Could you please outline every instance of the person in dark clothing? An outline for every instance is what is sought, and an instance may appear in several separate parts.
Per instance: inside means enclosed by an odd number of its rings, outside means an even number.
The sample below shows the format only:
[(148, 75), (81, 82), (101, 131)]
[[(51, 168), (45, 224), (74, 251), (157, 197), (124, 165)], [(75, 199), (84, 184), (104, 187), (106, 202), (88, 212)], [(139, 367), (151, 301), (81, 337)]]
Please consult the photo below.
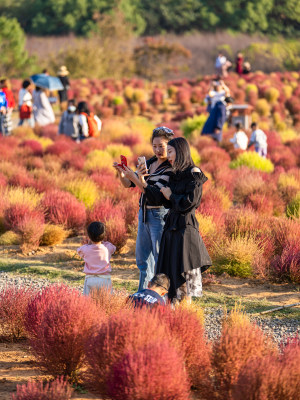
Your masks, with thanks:
[[(127, 167), (121, 168), (116, 161), (113, 165), (118, 172), (119, 177), (123, 186), (127, 188), (136, 186), (140, 190), (141, 194), (139, 202), (138, 229), (136, 244), (136, 264), (140, 271), (139, 286), (138, 290), (146, 289), (149, 281), (155, 274), (155, 266), (157, 262), (164, 222), (164, 218), (167, 211), (163, 206), (160, 194), (160, 189), (164, 186), (168, 184), (169, 178), (172, 173), (171, 166), (167, 159), (167, 143), (173, 137), (174, 133), (171, 129), (161, 126), (153, 130), (152, 139), (152, 145), (155, 156), (146, 161), (146, 167), (144, 163), (139, 164), (136, 173)], [(157, 193), (158, 197), (152, 196), (151, 200), (146, 197), (143, 185), (139, 179), (139, 174), (147, 174), (145, 178), (148, 185), (147, 191)]]
[(223, 100), (225, 101), (221, 100), (217, 101), (203, 127), (202, 131), (202, 135), (208, 135), (218, 142), (221, 142), (222, 138), (222, 129), (225, 122), (227, 118), (227, 110), (229, 109), (229, 105), (234, 101), (231, 97), (227, 97)]
[(202, 194), (202, 185), (208, 180), (200, 169), (196, 167), (191, 157), (190, 149), (188, 143), (185, 138), (179, 137), (168, 142), (167, 154), (174, 173), (170, 178), (168, 186), (162, 187), (159, 193), (148, 190), (148, 186), (142, 175), (140, 177), (144, 187), (145, 195), (149, 201), (161, 201), (169, 210), (167, 215), (160, 246), (156, 272), (166, 274), (170, 279), (170, 287), (168, 292), (168, 296), (172, 301), (177, 300), (181, 301), (185, 298), (190, 302), (192, 296), (202, 296), (202, 284), (201, 273), (211, 266), (212, 263), (202, 239), (199, 233), (199, 226), (195, 215), (195, 211), (199, 206)]
[(167, 294), (170, 286), (170, 281), (168, 277), (164, 274), (157, 274), (150, 280), (148, 284), (148, 288), (137, 292), (129, 296), (129, 300), (131, 300), (135, 308), (140, 307), (146, 306), (150, 308), (157, 306), (165, 306), (165, 301), (163, 297)]
[(67, 66), (61, 66), (58, 72), (58, 77), (60, 80), (64, 88), (63, 90), (58, 91), (60, 101), (60, 105), (61, 111), (65, 111), (67, 109), (67, 105), (68, 97), (67, 92), (70, 87), (70, 83), (68, 78), (69, 72), (66, 67)]

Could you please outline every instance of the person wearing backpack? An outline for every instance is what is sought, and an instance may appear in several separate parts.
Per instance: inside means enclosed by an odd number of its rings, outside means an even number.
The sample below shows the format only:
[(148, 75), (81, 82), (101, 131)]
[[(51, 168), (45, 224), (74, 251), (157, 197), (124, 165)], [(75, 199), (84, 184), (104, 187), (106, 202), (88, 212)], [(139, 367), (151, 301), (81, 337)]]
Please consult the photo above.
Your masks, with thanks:
[(5, 94), (7, 103), (6, 109), (6, 113), (2, 113), (1, 119), (2, 119), (1, 127), (3, 135), (7, 136), (11, 135), (12, 129), (12, 113), (15, 106), (15, 102), (14, 98), (13, 93), (10, 88), (10, 84), (8, 79), (4, 77), (3, 76), (0, 80), (0, 86), (3, 93)]
[(32, 96), (28, 89), (32, 83), (28, 80), (24, 80), (22, 84), (22, 87), (19, 92), (19, 99), (18, 103), (19, 107), (19, 117), (20, 119), (18, 125), (19, 126), (23, 125), (24, 122), (27, 122), (28, 125), (33, 128), (35, 124), (32, 112), (33, 111)]
[(77, 113), (79, 117), (78, 120), (79, 129), (81, 140), (82, 140), (88, 137), (98, 137), (100, 134), (102, 123), (100, 119), (90, 111), (86, 102), (84, 101), (83, 101), (78, 103), (77, 109)]

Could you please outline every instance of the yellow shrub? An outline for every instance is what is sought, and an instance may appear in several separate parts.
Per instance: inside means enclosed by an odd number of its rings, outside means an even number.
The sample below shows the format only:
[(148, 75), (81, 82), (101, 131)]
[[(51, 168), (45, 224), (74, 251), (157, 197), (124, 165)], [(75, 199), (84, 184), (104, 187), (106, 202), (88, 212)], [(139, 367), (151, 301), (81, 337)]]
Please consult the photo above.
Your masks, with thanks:
[(25, 139), (35, 139), (36, 136), (32, 128), (28, 126), (19, 126), (12, 130), (13, 136), (20, 138)]
[(8, 161), (1, 161), (0, 164), (0, 172), (9, 178), (18, 172), (18, 170), (24, 170), (24, 168), (13, 163)]
[(134, 146), (133, 151), (137, 156), (145, 156), (146, 158), (147, 159), (153, 156), (154, 155), (152, 145), (147, 143), (142, 143), (144, 144), (138, 144)]
[(40, 202), (43, 196), (42, 194), (39, 194), (32, 188), (10, 187), (0, 193), (1, 197), (5, 199), (5, 204), (9, 205), (22, 204), (26, 204), (32, 209), (36, 208)]
[(91, 208), (95, 202), (98, 198), (98, 191), (97, 186), (92, 180), (88, 179), (83, 180), (81, 179), (77, 179), (69, 182), (65, 184), (65, 185), (64, 189), (71, 193), (80, 201), (84, 203), (84, 204), (87, 208)]
[(112, 166), (114, 160), (113, 159), (109, 153), (103, 150), (93, 150), (92, 152), (88, 153), (84, 166), (84, 170), (87, 171), (99, 169), (106, 169), (115, 170)]
[(208, 236), (213, 235), (216, 231), (216, 225), (213, 220), (213, 217), (211, 216), (202, 215), (201, 213), (197, 212), (196, 213), (196, 218), (199, 224), (199, 232), (204, 236)]
[(260, 121), (259, 125), (260, 129), (262, 129), (264, 131), (269, 130), (270, 126), (268, 121)]
[(53, 142), (50, 138), (44, 137), (37, 137), (35, 140), (39, 142), (42, 146), (43, 150), (44, 150), (49, 146), (52, 144), (53, 144)]
[(292, 71), (291, 74), (293, 78), (298, 79), (299, 79), (299, 73), (295, 72), (297, 71)]
[(283, 88), (283, 92), (285, 97), (288, 99), (292, 96), (293, 91), (293, 87), (289, 85), (284, 85)]
[(68, 235), (68, 231), (67, 231), (62, 227), (61, 226), (48, 224), (45, 227), (43, 235), (42, 235), (40, 244), (44, 246), (50, 246), (58, 244), (60, 244), (65, 240)]
[(196, 166), (198, 166), (200, 164), (201, 158), (199, 154), (197, 149), (195, 147), (191, 146), (190, 145), (191, 155), (193, 160)]
[(243, 78), (239, 78), (237, 82), (238, 89), (239, 88), (243, 88), (246, 83), (246, 82)]
[(143, 101), (147, 101), (148, 99), (148, 98), (147, 94), (145, 90), (136, 88), (133, 93), (132, 101), (137, 102)]
[(191, 312), (196, 314), (201, 324), (204, 324), (205, 319), (204, 312), (203, 308), (193, 302), (190, 303), (190, 302), (185, 299), (179, 303), (178, 307), (185, 309)]
[(241, 154), (234, 160), (230, 163), (230, 168), (236, 169), (237, 168), (241, 166), (246, 166), (252, 169), (254, 169), (269, 173), (273, 172), (274, 168), (274, 166), (272, 162), (268, 159), (261, 157), (258, 153), (250, 151), (249, 152), (245, 152)]
[(124, 95), (126, 99), (131, 100), (133, 99), (134, 92), (134, 88), (130, 86), (126, 86), (124, 90)]
[(249, 318), (243, 310), (243, 309), (240, 304), (235, 303), (234, 309), (232, 309), (228, 314), (226, 307), (225, 310), (224, 315), (222, 319), (222, 329), (226, 326), (231, 327), (243, 327), (246, 325), (251, 325), (251, 322)]
[(120, 144), (111, 144), (107, 146), (105, 150), (113, 159), (120, 159), (120, 155), (124, 155), (127, 159), (128, 158), (132, 157), (132, 152), (130, 148), (128, 146)]
[(246, 87), (246, 92), (247, 96), (250, 92), (253, 92), (258, 93), (258, 89), (256, 85), (254, 84), (248, 84)]
[(273, 105), (274, 104), (276, 103), (278, 99), (280, 94), (279, 90), (273, 87), (271, 87), (267, 89), (265, 93), (265, 97), (269, 103)]
[(153, 129), (155, 128), (154, 124), (147, 119), (143, 117), (136, 117), (130, 120), (130, 124), (131, 130), (140, 134), (144, 139), (145, 140), (149, 142), (151, 140)]
[(255, 106), (255, 110), (257, 111), (260, 116), (265, 116), (265, 117), (269, 116), (270, 112), (270, 106), (266, 99), (258, 99)]
[(21, 239), (20, 235), (12, 231), (7, 231), (0, 236), (0, 245), (16, 245), (21, 244)]
[(292, 187), (296, 189), (300, 189), (300, 183), (294, 175), (287, 173), (281, 173), (278, 180), (278, 187), (279, 189), (283, 189), (287, 187)]
[(279, 132), (282, 142), (285, 143), (289, 141), (291, 141), (297, 138), (298, 136), (296, 132), (292, 129), (288, 129)]
[(218, 273), (225, 272), (232, 276), (236, 276), (245, 277), (253, 275), (253, 263), (258, 255), (262, 253), (262, 249), (258, 245), (254, 238), (250, 237), (242, 237), (238, 236), (230, 239), (226, 239), (223, 243), (216, 242), (215, 246), (215, 250), (213, 254), (213, 269)]
[(251, 118), (252, 122), (258, 122), (260, 118), (258, 113), (254, 111), (254, 112), (251, 113)]
[(121, 139), (124, 135), (126, 135), (130, 134), (131, 130), (129, 128), (127, 124), (124, 120), (118, 118), (112, 119), (111, 119), (105, 123), (101, 132), (101, 136), (103, 141), (107, 140), (108, 142), (112, 142), (112, 141)]

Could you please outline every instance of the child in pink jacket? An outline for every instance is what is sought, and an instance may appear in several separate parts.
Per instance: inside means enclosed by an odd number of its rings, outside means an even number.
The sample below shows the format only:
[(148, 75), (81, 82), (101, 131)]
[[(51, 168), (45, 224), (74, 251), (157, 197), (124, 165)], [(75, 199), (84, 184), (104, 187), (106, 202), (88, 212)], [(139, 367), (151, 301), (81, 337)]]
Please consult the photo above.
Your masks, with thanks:
[(105, 225), (100, 222), (93, 222), (87, 227), (87, 231), (90, 241), (76, 250), (81, 258), (82, 257), (85, 262), (84, 269), (85, 277), (83, 293), (84, 295), (88, 295), (93, 288), (105, 287), (110, 288), (112, 287), (111, 278), (111, 269), (110, 260), (112, 255), (117, 248), (109, 242), (102, 242), (105, 232)]

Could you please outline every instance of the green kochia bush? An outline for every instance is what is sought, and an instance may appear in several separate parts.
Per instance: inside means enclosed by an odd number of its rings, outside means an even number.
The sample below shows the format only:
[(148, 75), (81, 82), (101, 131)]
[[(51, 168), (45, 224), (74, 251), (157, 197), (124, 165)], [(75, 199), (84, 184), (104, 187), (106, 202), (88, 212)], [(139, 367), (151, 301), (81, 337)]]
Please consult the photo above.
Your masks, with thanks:
[(252, 169), (254, 169), (269, 173), (273, 172), (274, 170), (274, 166), (272, 162), (268, 159), (261, 157), (258, 153), (254, 152), (246, 152), (241, 154), (238, 157), (230, 163), (230, 168), (235, 169), (242, 166), (246, 166)]
[(286, 214), (288, 217), (293, 218), (299, 218), (300, 216), (300, 192), (298, 192), (294, 198), (290, 201), (287, 207)]
[(188, 139), (193, 138), (193, 136), (199, 136), (200, 133), (206, 121), (207, 117), (207, 116), (203, 114), (204, 115), (195, 116), (192, 118), (188, 118), (181, 123), (181, 128), (183, 132), (185, 137)]

